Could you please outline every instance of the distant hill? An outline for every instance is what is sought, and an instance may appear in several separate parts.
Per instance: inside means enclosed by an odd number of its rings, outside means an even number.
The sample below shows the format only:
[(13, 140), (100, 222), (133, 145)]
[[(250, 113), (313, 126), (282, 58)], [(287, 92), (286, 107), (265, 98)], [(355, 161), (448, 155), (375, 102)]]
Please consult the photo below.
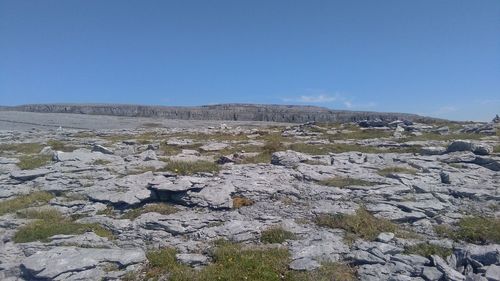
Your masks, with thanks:
[(399, 119), (425, 122), (439, 119), (404, 113), (393, 113), (358, 111), (332, 110), (323, 107), (291, 105), (236, 104), (225, 104), (198, 106), (159, 106), (137, 105), (109, 104), (26, 104), (28, 105), (10, 106), (1, 106), (0, 110), (33, 112), (48, 113), (68, 113), (98, 115), (105, 115), (135, 117), (146, 117), (187, 120), (221, 120), (244, 121), (264, 121), (298, 123), (313, 122), (348, 122), (366, 120), (380, 119), (390, 121)]

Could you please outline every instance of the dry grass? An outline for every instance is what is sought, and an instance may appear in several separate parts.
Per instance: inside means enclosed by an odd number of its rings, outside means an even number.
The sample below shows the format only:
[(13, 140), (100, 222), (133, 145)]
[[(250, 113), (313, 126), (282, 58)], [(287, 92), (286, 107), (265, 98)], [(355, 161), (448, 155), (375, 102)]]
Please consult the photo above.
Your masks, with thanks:
[(255, 203), (254, 201), (244, 197), (235, 196), (237, 197), (233, 197), (233, 208), (236, 209), (246, 206), (250, 206), (254, 204)]
[(0, 215), (3, 215), (7, 213), (13, 213), (18, 211), (22, 209), (34, 206), (40, 206), (48, 203), (54, 196), (49, 193), (45, 192), (34, 192), (27, 195), (19, 196), (8, 200), (0, 201)]
[(347, 177), (334, 177), (318, 182), (322, 185), (337, 187), (343, 188), (351, 186), (373, 186), (377, 184), (378, 183), (366, 181), (365, 180)]

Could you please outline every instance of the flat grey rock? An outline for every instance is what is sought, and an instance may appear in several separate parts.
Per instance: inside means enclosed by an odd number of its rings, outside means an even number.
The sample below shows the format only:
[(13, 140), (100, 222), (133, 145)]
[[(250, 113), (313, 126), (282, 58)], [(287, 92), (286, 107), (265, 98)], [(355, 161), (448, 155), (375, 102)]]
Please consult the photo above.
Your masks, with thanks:
[(46, 175), (50, 173), (55, 172), (54, 171), (47, 169), (35, 169), (33, 170), (24, 170), (14, 171), (10, 173), (10, 177), (17, 180), (24, 181), (32, 180)]
[(117, 264), (122, 267), (143, 262), (147, 259), (143, 250), (139, 249), (123, 250), (125, 249), (97, 249), (87, 248), (65, 247), (57, 247), (50, 250), (38, 252), (24, 259), (21, 265), (24, 271), (33, 278), (44, 279), (55, 279), (62, 274), (70, 272), (78, 272), (92, 269), (104, 262), (108, 262)]

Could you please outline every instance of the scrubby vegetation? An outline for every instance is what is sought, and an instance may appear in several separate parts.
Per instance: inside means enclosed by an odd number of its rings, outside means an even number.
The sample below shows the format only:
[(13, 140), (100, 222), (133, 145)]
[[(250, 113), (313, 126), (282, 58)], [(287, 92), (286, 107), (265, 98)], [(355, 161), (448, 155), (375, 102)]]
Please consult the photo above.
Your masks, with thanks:
[(38, 211), (28, 211), (23, 214), (28, 218), (38, 219), (20, 228), (19, 227), (12, 240), (17, 243), (22, 243), (36, 241), (41, 241), (46, 242), (52, 236), (60, 234), (80, 234), (91, 231), (100, 236), (112, 239), (113, 237), (112, 233), (102, 226), (96, 223), (77, 223), (66, 217), (54, 210), (42, 210)]
[(444, 225), (439, 225), (435, 227), (435, 231), (440, 235), (446, 237), (456, 240), (462, 240), (467, 242), (480, 244), (495, 243), (500, 243), (500, 219), (496, 218), (473, 216), (469, 216), (461, 219), (455, 227)]
[(0, 201), (0, 215), (3, 215), (7, 213), (13, 213), (28, 207), (39, 206), (43, 205), (50, 201), (54, 197), (50, 193), (44, 192), (34, 192), (29, 194), (16, 197), (8, 200)]
[(175, 206), (165, 203), (155, 203), (151, 204), (148, 204), (142, 207), (129, 210), (122, 217), (122, 218), (129, 219), (133, 220), (134, 219), (145, 213), (154, 212), (159, 213), (163, 215), (167, 215), (175, 213), (179, 211)]
[(404, 167), (395, 166), (393, 167), (388, 167), (381, 169), (377, 171), (378, 174), (385, 177), (395, 174), (408, 174), (413, 175), (417, 173), (417, 171), (416, 169)]
[(346, 177), (334, 177), (318, 182), (322, 185), (337, 187), (338, 187), (342, 188), (350, 186), (373, 186), (377, 184), (377, 183), (372, 182), (354, 178)]
[(441, 246), (435, 245), (428, 243), (422, 243), (411, 246), (405, 248), (405, 254), (414, 254), (426, 257), (430, 257), (432, 255), (436, 255), (440, 256), (444, 258), (452, 254), (452, 250)]
[(338, 228), (346, 230), (346, 239), (351, 243), (353, 239), (360, 238), (367, 240), (373, 240), (382, 232), (394, 232), (398, 231), (398, 226), (387, 220), (374, 217), (373, 215), (364, 208), (359, 208), (356, 213), (351, 215), (345, 214), (323, 214), (316, 216), (315, 223), (320, 226), (332, 228)]
[(281, 227), (277, 226), (275, 226), (262, 231), (261, 236), (261, 242), (266, 243), (282, 243), (287, 240), (294, 239), (295, 235), (291, 232), (286, 230)]

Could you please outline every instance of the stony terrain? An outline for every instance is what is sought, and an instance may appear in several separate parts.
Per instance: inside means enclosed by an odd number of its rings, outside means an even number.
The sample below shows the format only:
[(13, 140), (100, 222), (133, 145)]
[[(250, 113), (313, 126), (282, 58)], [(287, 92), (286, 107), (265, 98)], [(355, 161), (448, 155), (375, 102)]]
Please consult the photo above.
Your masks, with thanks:
[(497, 124), (417, 123), (402, 121), (371, 120), (357, 123), (281, 125), (271, 124), (225, 124), (183, 127), (168, 127), (156, 124), (120, 129), (88, 129), (41, 127), (0, 131), (0, 280), (500, 280), (500, 144)]

